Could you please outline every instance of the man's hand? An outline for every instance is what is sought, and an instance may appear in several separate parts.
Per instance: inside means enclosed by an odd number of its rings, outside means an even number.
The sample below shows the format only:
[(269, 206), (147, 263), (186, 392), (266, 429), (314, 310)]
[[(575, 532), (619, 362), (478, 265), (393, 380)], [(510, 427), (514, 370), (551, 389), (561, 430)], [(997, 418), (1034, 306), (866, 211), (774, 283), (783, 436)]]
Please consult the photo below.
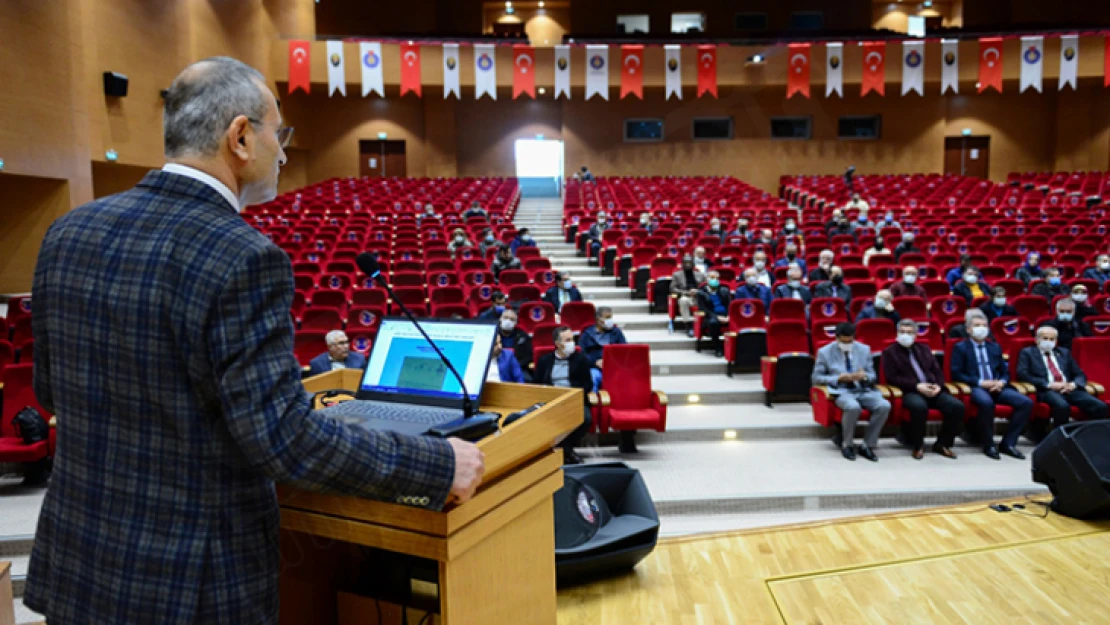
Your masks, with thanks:
[(853, 373), (855, 381), (867, 381), (868, 375), (864, 370), (860, 370)]
[(696, 298), (697, 294), (697, 289), (690, 289), (687, 294), (688, 296), (692, 298)]
[(915, 386), (918, 393), (926, 397), (931, 397), (933, 396), (930, 384), (924, 383), (919, 383)]
[(854, 382), (856, 379), (854, 373), (842, 373), (837, 379), (837, 383), (845, 383)]
[(448, 501), (460, 504), (467, 502), (472, 498), (481, 482), (485, 470), (484, 455), (476, 445), (457, 438), (450, 438), (446, 441), (451, 445), (455, 459), (455, 473)]
[(602, 359), (598, 359), (595, 365), (597, 367), (595, 368), (602, 369), (603, 367), (603, 361)]
[(1048, 385), (1048, 389), (1057, 392), (1061, 392), (1065, 389), (1066, 385), (1062, 382), (1052, 382)]
[(1064, 391), (1065, 393), (1069, 393), (1075, 391), (1077, 387), (1073, 382), (1069, 382), (1065, 384)]

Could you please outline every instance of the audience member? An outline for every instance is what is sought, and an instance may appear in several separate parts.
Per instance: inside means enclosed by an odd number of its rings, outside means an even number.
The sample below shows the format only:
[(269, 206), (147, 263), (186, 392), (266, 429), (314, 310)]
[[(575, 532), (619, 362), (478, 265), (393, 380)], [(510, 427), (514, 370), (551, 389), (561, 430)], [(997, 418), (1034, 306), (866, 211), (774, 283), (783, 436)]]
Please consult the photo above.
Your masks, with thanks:
[(1002, 287), (996, 287), (991, 290), (991, 299), (980, 306), (979, 310), (983, 312), (989, 325), (994, 319), (1001, 317), (1017, 317), (1018, 313), (1014, 307), (1007, 303), (1006, 290)]
[(645, 230), (649, 235), (655, 232), (656, 227), (649, 212), (645, 212), (640, 214), (639, 223), (639, 228)]
[(978, 268), (973, 265), (968, 265), (962, 279), (956, 283), (953, 289), (953, 295), (964, 298), (968, 306), (972, 305), (976, 298), (987, 297), (990, 292), (990, 286), (986, 282), (981, 280), (980, 274)]
[(350, 344), (347, 335), (341, 330), (333, 330), (325, 336), (327, 351), (310, 360), (309, 375), (314, 376), (334, 370), (346, 368), (359, 369), (365, 367), (366, 359), (363, 354), (350, 350)]
[(1057, 301), (1055, 306), (1056, 314), (1055, 318), (1045, 322), (1042, 325), (1054, 328), (1057, 332), (1057, 346), (1071, 350), (1074, 339), (1078, 337), (1087, 337), (1092, 336), (1092, 332), (1086, 323), (1076, 318), (1076, 305), (1072, 299), (1066, 297)]
[(582, 166), (580, 172), (581, 170), (581, 177), (583, 181), (594, 181), (595, 178), (591, 171), (586, 166)]
[(726, 235), (726, 231), (722, 227), (721, 222), (719, 218), (713, 217), (710, 222), (710, 226), (703, 234), (703, 236), (717, 238), (723, 245)]
[(569, 271), (563, 270), (556, 273), (556, 284), (548, 289), (545, 294), (543, 299), (554, 307), (557, 313), (561, 312), (562, 305), (567, 302), (578, 302), (583, 301), (582, 295), (576, 286), (574, 286)]
[(695, 268), (695, 269), (703, 273), (707, 272), (712, 265), (712, 261), (707, 257), (706, 248), (699, 246), (695, 248), (692, 258)]
[(833, 266), (830, 273), (830, 277), (828, 281), (818, 284), (814, 290), (815, 297), (837, 297), (844, 301), (846, 306), (850, 305), (852, 298), (852, 292), (851, 287), (844, 283), (843, 269), (838, 266)]
[(884, 289), (877, 292), (876, 296), (873, 302), (867, 302), (863, 307), (857, 316), (856, 323), (868, 319), (888, 319), (897, 325), (902, 320), (892, 304), (893, 296), (890, 290)]
[(1058, 427), (1070, 421), (1070, 407), (1076, 407), (1086, 419), (1105, 419), (1108, 415), (1108, 406), (1085, 391), (1088, 378), (1072, 357), (1070, 350), (1057, 346), (1057, 329), (1047, 325), (1038, 328), (1036, 334), (1037, 344), (1020, 350), (1017, 374), (1019, 380), (1033, 385), (1037, 393), (1038, 402), (1049, 405), (1051, 422)]
[(743, 274), (743, 283), (737, 287), (735, 294), (735, 299), (757, 299), (763, 302), (765, 314), (769, 311), (772, 297), (771, 289), (765, 285), (759, 282), (755, 268), (747, 268)]
[(894, 228), (901, 229), (901, 224), (895, 220), (893, 212), (888, 210), (884, 215), (882, 220), (876, 224), (878, 228)]
[(532, 237), (528, 228), (520, 228), (510, 244), (511, 250), (514, 256), (518, 254), (518, 249), (522, 247), (536, 247), (536, 244)]
[[(874, 386), (877, 378), (874, 372), (870, 346), (855, 341), (855, 326), (850, 323), (840, 323), (836, 329), (836, 341), (819, 348), (812, 376), (812, 384), (827, 386), (829, 395), (835, 398), (835, 404), (843, 412), (839, 431), (833, 441), (847, 460), (855, 460), (857, 452), (868, 460), (878, 461), (873, 449), (877, 447), (879, 435), (891, 409), (891, 405)], [(853, 446), (854, 433), (863, 408), (870, 412), (869, 422), (862, 444), (857, 448)]]
[(885, 247), (885, 243), (881, 237), (876, 237), (872, 246), (865, 251), (863, 258), (864, 265), (868, 267), (872, 257), (879, 256), (891, 257), (891, 253), (889, 249)]
[(1104, 254), (1100, 254), (1097, 258), (1094, 266), (1086, 269), (1083, 274), (1083, 278), (1088, 279), (1096, 280), (1099, 286), (1099, 290), (1103, 290), (1107, 282), (1110, 281), (1110, 255)]
[(949, 330), (948, 339), (950, 341), (959, 341), (966, 340), (970, 337), (968, 330), (968, 321), (971, 317), (974, 311), (981, 311), (981, 308), (971, 308), (966, 310), (964, 316), (964, 322), (960, 324), (952, 326)]
[(473, 217), (480, 217), (488, 219), (488, 213), (478, 200), (474, 200), (466, 211), (463, 212), (462, 219), (467, 220)]
[(498, 248), (497, 254), (491, 265), (491, 272), (494, 274), (495, 280), (500, 281), (501, 272), (507, 269), (521, 269), (522, 265), (520, 259), (514, 256), (511, 247), (507, 245), (503, 245)]
[(611, 307), (601, 306), (596, 309), (595, 325), (584, 329), (579, 338), (579, 345), (591, 366), (591, 374), (595, 391), (601, 388), (603, 362), (603, 348), (607, 345), (622, 345), (627, 344), (627, 340), (620, 328), (617, 328)]
[(774, 282), (774, 278), (767, 268), (767, 254), (762, 251), (757, 251), (752, 257), (752, 267), (755, 271), (757, 279), (760, 283), (770, 288)]
[(861, 229), (875, 229), (875, 224), (870, 219), (866, 210), (861, 210), (857, 217), (855, 222), (851, 226), (852, 231), (856, 232)]
[(448, 244), (448, 249), (452, 256), (453, 261), (457, 258), (457, 251), (460, 249), (474, 247), (467, 234), (463, 228), (456, 228), (453, 232), (452, 240)]
[[(970, 401), (976, 406), (978, 417), (976, 425), (984, 454), (993, 459), (1000, 459), (999, 453), (1023, 460), (1024, 456), (1017, 448), (1018, 438), (1028, 423), (1033, 409), (1033, 401), (1010, 386), (1009, 369), (998, 344), (988, 340), (989, 332), (987, 316), (977, 309), (970, 309), (967, 314), (965, 325), (969, 328), (970, 339), (956, 343), (951, 353), (951, 373), (953, 381), (968, 385), (971, 389)], [(1009, 406), (1013, 410), (1006, 433), (997, 448), (994, 443), (995, 405)]]
[(897, 342), (883, 351), (881, 361), (887, 383), (903, 391), (902, 405), (910, 414), (910, 421), (902, 427), (904, 440), (913, 450), (913, 458), (919, 460), (923, 458), (926, 423), (929, 410), (934, 409), (941, 413), (943, 420), (941, 430), (932, 448), (934, 452), (955, 460), (956, 454), (951, 450), (964, 418), (965, 410), (964, 405), (950, 394), (945, 386), (944, 375), (928, 344), (917, 342), (917, 323), (907, 318), (898, 323)]
[(481, 312), (477, 318), (484, 320), (497, 320), (501, 318), (503, 314), (507, 309), (507, 297), (505, 293), (499, 290), (494, 290), (490, 299), (491, 303), (490, 307)]
[(946, 281), (949, 283), (950, 287), (954, 287), (959, 280), (963, 277), (967, 269), (973, 265), (969, 254), (962, 254), (960, 257), (960, 262), (959, 266), (948, 271), (945, 277)]
[(603, 233), (610, 227), (605, 211), (598, 211), (596, 221), (589, 229), (587, 233), (588, 244), (591, 250), (590, 257), (600, 260), (600, 250), (602, 243), (602, 239)]
[(788, 217), (784, 224), (783, 229), (779, 235), (779, 238), (783, 240), (787, 240), (795, 238), (799, 236), (795, 220)]
[(486, 258), (486, 252), (490, 249), (497, 249), (501, 244), (495, 236), (491, 228), (486, 228), (482, 229), (481, 239), (478, 245), (479, 252), (482, 258)]
[(533, 360), (533, 347), (532, 338), (525, 331), (518, 327), (518, 314), (511, 308), (506, 308), (502, 314), (499, 323), (499, 341), (504, 350), (512, 352), (520, 366), (526, 381), (531, 381), (529, 370)]
[(861, 198), (860, 194), (857, 192), (852, 194), (850, 199), (846, 204), (844, 208), (846, 211), (857, 210), (855, 211), (865, 212), (869, 211), (870, 207), (869, 203)]
[(719, 275), (717, 271), (710, 271), (705, 284), (697, 292), (699, 312), (704, 312), (703, 325), (703, 334), (708, 336), (711, 340), (715, 355), (719, 357), (723, 356), (723, 346), (721, 340), (722, 328), (727, 326), (728, 320), (728, 312), (731, 301), (731, 297), (728, 287), (721, 284), (719, 280)]
[(774, 299), (794, 299), (801, 300), (808, 306), (812, 300), (812, 294), (809, 288), (802, 284), (802, 269), (796, 266), (791, 266), (787, 273), (787, 283), (778, 285), (774, 291)]
[(927, 293), (923, 287), (917, 283), (919, 273), (917, 267), (913, 266), (905, 266), (902, 271), (902, 280), (892, 285), (890, 290), (893, 297), (916, 297), (925, 300), (929, 299)]
[(588, 395), (593, 389), (590, 364), (585, 355), (576, 350), (572, 332), (567, 326), (558, 326), (553, 332), (554, 351), (543, 356), (536, 362), (534, 381), (538, 384), (566, 388), (577, 388), (583, 391), (584, 418), (582, 424), (568, 435), (560, 444), (564, 452), (564, 463), (569, 464), (580, 464), (583, 460), (574, 450), (591, 425), (591, 413), (589, 409)]
[(784, 256), (776, 261), (774, 267), (782, 267), (797, 266), (801, 270), (803, 277), (808, 269), (805, 262), (798, 254), (798, 246), (794, 243), (788, 243), (784, 248)]
[(1070, 288), (1062, 282), (1060, 269), (1055, 267), (1051, 267), (1044, 271), (1045, 277), (1043, 281), (1033, 286), (1030, 290), (1030, 295), (1038, 295), (1046, 299), (1050, 303), (1058, 296), (1066, 296), (1070, 294)]
[(825, 223), (824, 228), (825, 231), (828, 236), (832, 236), (831, 232), (837, 229), (843, 216), (843, 211), (838, 208), (832, 211), (830, 220)]
[(900, 261), (902, 255), (908, 253), (921, 253), (920, 249), (914, 245), (915, 236), (913, 232), (907, 232), (902, 233), (902, 241), (893, 251), (894, 258), (896, 262)]
[(511, 351), (503, 349), (499, 334), (495, 334), (495, 341), (487, 377), (487, 381), (514, 383), (522, 383), (526, 381), (519, 363)]
[(818, 266), (809, 272), (808, 278), (811, 283), (827, 281), (831, 278), (830, 270), (833, 265), (835, 258), (835, 253), (831, 250), (826, 249), (821, 251), (819, 255)]
[(772, 253), (777, 249), (777, 242), (771, 229), (763, 229), (760, 233), (759, 239), (753, 239), (753, 243), (757, 245), (762, 245), (765, 251)]
[(841, 215), (835, 227), (829, 231), (829, 238), (841, 235), (850, 235), (858, 239), (855, 227), (851, 224), (846, 216)]
[(706, 279), (706, 274), (695, 267), (693, 259), (689, 254), (682, 258), (682, 267), (672, 275), (670, 290), (672, 296), (677, 298), (678, 305), (687, 330), (687, 336), (694, 337), (693, 318), (691, 308), (697, 298), (697, 289)]
[(1095, 308), (1088, 303), (1088, 292), (1087, 287), (1081, 284), (1075, 284), (1072, 288), (1070, 298), (1076, 304), (1075, 318), (1082, 321), (1088, 317), (1100, 314)]
[(731, 238), (738, 237), (747, 243), (750, 239), (749, 223), (747, 219), (741, 218), (737, 223), (736, 229), (730, 232), (726, 235), (726, 239)]
[(424, 205), (424, 211), (417, 216), (417, 221), (418, 225), (421, 225), (425, 219), (430, 219), (439, 220), (439, 215), (435, 211), (434, 207), (431, 203)]
[(1023, 265), (1016, 270), (1014, 277), (1021, 280), (1025, 285), (1027, 289), (1030, 282), (1036, 279), (1040, 279), (1045, 278), (1045, 273), (1043, 269), (1040, 265), (1040, 255), (1036, 252), (1029, 252)]

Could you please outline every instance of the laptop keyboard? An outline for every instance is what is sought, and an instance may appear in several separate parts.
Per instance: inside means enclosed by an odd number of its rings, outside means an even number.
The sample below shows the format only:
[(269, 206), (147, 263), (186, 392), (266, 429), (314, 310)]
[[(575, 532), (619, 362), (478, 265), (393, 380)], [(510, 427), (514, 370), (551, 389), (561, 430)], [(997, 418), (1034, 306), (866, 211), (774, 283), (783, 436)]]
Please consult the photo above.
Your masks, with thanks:
[(334, 417), (353, 417), (363, 419), (374, 419), (398, 421), (421, 424), (436, 425), (458, 419), (463, 415), (461, 410), (393, 403), (364, 400), (355, 400), (341, 403), (320, 411)]

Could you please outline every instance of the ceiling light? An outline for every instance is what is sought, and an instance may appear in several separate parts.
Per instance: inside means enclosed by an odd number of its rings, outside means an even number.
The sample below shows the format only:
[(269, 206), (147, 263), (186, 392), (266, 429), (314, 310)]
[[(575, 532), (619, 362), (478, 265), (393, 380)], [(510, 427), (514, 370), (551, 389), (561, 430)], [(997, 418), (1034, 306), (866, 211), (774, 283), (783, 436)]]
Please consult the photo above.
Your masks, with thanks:
[(764, 56), (760, 54), (756, 54), (748, 58), (748, 63), (753, 64), (757, 64), (761, 63), (765, 60)]
[(543, 95), (546, 93), (546, 89), (543, 87), (539, 87), (538, 89), (538, 93), (541, 95)]
[(539, 0), (538, 5), (541, 9), (542, 8), (545, 6), (545, 2), (543, 0)]

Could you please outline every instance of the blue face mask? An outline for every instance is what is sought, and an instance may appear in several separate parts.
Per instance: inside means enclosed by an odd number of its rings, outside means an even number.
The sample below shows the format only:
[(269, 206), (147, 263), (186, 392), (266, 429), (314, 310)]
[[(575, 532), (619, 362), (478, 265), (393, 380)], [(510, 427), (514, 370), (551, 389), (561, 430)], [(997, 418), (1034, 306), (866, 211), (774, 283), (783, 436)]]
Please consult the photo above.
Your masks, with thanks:
[(1057, 277), (1048, 277), (1047, 282), (1052, 286), (1057, 286), (1061, 284), (1061, 278)]
[(1061, 322), (1068, 322), (1072, 321), (1073, 317), (1073, 313), (1066, 313), (1060, 312), (1062, 313), (1058, 313), (1058, 316)]
[(564, 289), (568, 290), (572, 288), (572, 281), (570, 280), (566, 280), (562, 283)]
[(890, 224), (893, 220), (893, 215), (886, 215), (885, 217), (885, 221)]
[(719, 280), (715, 279), (709, 279), (707, 283), (710, 288), (715, 289), (719, 287)]
[(495, 311), (499, 314), (503, 313), (505, 309), (505, 306), (501, 305), (495, 305), (494, 307)]
[(867, 223), (868, 219), (864, 216), (860, 216), (858, 219), (859, 223)]

